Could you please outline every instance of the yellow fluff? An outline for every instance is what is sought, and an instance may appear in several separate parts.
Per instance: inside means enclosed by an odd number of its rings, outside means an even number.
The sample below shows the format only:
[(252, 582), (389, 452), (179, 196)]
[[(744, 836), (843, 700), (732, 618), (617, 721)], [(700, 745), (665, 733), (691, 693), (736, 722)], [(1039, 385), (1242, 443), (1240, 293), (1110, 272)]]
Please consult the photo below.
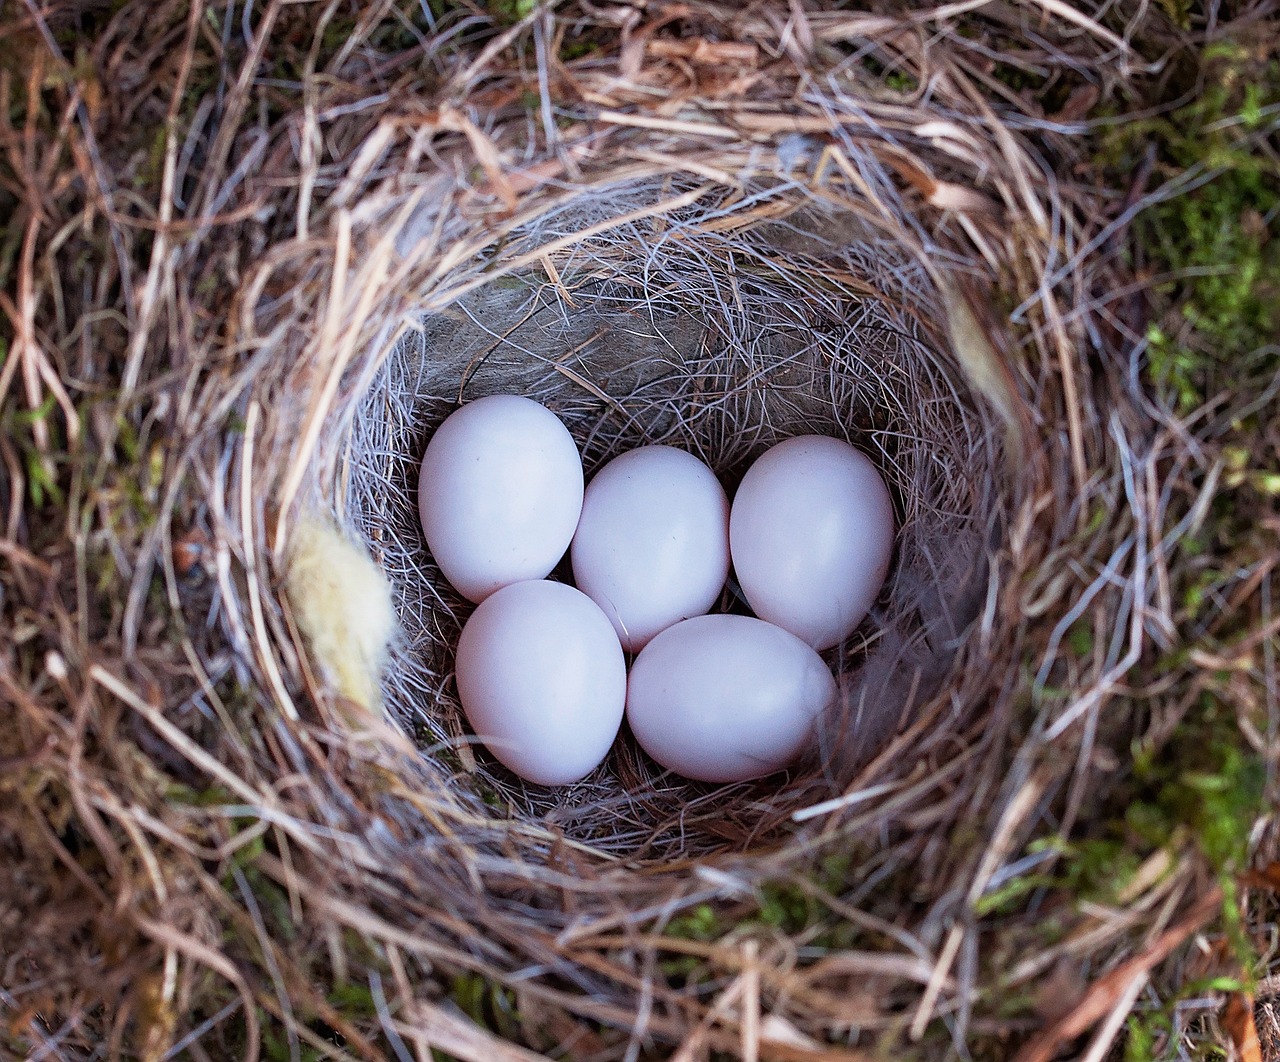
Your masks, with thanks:
[(383, 704), (378, 685), (387, 647), (395, 626), (390, 584), (364, 548), (348, 539), (329, 519), (313, 514), (304, 518), (295, 530), (285, 584), (298, 626), (309, 642), (322, 676), (344, 697), (370, 712), (381, 713)]

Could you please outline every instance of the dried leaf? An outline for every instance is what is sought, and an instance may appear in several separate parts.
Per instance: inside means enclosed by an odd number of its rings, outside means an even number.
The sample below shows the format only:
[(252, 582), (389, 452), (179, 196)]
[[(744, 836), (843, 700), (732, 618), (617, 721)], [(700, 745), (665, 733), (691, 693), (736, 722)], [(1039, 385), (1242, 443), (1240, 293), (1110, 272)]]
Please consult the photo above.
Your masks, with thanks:
[(1247, 870), (1240, 875), (1240, 883), (1245, 887), (1263, 889), (1280, 892), (1280, 861), (1275, 861), (1260, 869), (1253, 869)]
[(715, 42), (700, 38), (692, 40), (675, 40), (666, 38), (648, 41), (647, 52), (652, 56), (662, 58), (684, 58), (701, 65), (757, 66), (759, 59), (759, 50), (754, 44), (738, 42)]
[(1019, 463), (1024, 453), (1024, 425), (1014, 395), (1014, 386), (1010, 372), (993, 345), (990, 333), (984, 328), (975, 311), (979, 301), (966, 296), (957, 278), (942, 276), (939, 284), (947, 314), (947, 323), (954, 352), (964, 368), (972, 385), (991, 403), (1005, 421), (1010, 452)]
[(515, 211), (518, 200), (503, 167), (500, 153), (492, 140), (468, 117), (460, 110), (446, 105), (439, 109), (437, 124), (439, 128), (459, 132), (466, 136), (477, 161), (485, 173), (491, 191), (498, 197), (509, 211)]
[(1062, 107), (1057, 113), (1050, 116), (1051, 120), (1058, 122), (1075, 122), (1083, 118), (1097, 102), (1100, 96), (1100, 91), (1096, 85), (1089, 83), (1077, 87), (1069, 96)]
[(950, 182), (937, 181), (927, 195), (927, 200), (930, 205), (940, 209), (971, 212), (995, 213), (998, 209), (991, 200), (972, 189)]
[(206, 533), (199, 529), (193, 529), (175, 540), (172, 547), (172, 555), (175, 572), (181, 576), (187, 575), (203, 560), (210, 555), (211, 543)]
[(1082, 976), (1079, 962), (1063, 957), (1054, 967), (1051, 973), (1041, 983), (1036, 990), (1034, 1004), (1037, 1013), (1046, 1023), (1061, 1020), (1076, 1007), (1083, 996), (1087, 986)]
[(1222, 1024), (1234, 1047), (1239, 1062), (1264, 1062), (1260, 1046), (1254, 1015), (1254, 1001), (1251, 994), (1236, 991), (1228, 997), (1222, 1018)]
[(778, 1015), (770, 1013), (764, 1016), (760, 1030), (760, 1038), (767, 1043), (787, 1045), (810, 1051), (820, 1049), (821, 1045), (810, 1037), (801, 1032), (790, 1022)]

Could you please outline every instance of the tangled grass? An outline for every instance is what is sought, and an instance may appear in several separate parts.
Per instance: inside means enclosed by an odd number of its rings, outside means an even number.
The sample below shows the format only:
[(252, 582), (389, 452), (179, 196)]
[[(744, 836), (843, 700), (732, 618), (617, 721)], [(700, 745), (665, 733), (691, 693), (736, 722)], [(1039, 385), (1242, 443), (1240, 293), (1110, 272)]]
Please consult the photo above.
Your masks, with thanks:
[[(1225, 42), (1276, 39), (1266, 7), (1233, 13), (1023, 4), (854, 13), (793, 4), (601, 6), (128, 3), (118, 7), (25, 3), (0, 10), (0, 209), (13, 216), (0, 246), (1, 304), (13, 331), (0, 370), (3, 525), (0, 774), (0, 994), (8, 1051), (46, 1058), (173, 1057), (742, 1058), (1103, 1058), (1121, 1039), (1133, 1059), (1215, 1042), (1247, 1049), (1255, 990), (1264, 1020), (1275, 951), (1276, 583), (1274, 270), (1276, 106), (1266, 53)], [(848, 704), (889, 712), (888, 744), (861, 755), (836, 731), (813, 769), (767, 791), (682, 788), (625, 751), (584, 787), (555, 795), (520, 787), (468, 752), (449, 702), (446, 647), (462, 613), (426, 579), (404, 480), (428, 428), (468, 386), (509, 386), (513, 378), (559, 407), (597, 463), (616, 445), (676, 437), (731, 472), (768, 440), (815, 421), (855, 435), (890, 461), (905, 526), (897, 570), (874, 624), (837, 661)], [(404, 634), (387, 664), (385, 725), (338, 696), (282, 593), (296, 527), (318, 509), (367, 546), (394, 583)], [(1197, 238), (1196, 219), (1248, 267), (1232, 279)], [(1171, 107), (1125, 113), (1140, 92)], [(512, 330), (540, 308), (552, 323)]]

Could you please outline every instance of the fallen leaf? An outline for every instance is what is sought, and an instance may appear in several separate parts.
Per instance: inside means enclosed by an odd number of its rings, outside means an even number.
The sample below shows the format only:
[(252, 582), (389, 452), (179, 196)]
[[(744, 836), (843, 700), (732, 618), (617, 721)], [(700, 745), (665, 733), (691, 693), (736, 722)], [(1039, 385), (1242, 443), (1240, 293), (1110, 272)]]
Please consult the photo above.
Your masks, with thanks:
[(997, 213), (998, 209), (992, 201), (975, 190), (951, 182), (937, 181), (926, 197), (929, 204), (939, 209), (992, 214)]
[(680, 40), (663, 38), (648, 41), (647, 50), (650, 55), (658, 57), (686, 58), (699, 65), (712, 65), (757, 66), (759, 59), (758, 49), (755, 44), (736, 42), (715, 42), (700, 38), (693, 40), (684, 39)]
[(1259, 1041), (1254, 1014), (1254, 1003), (1252, 995), (1241, 992), (1234, 992), (1228, 997), (1222, 1018), (1222, 1024), (1236, 1051), (1236, 1057), (1242, 1062), (1264, 1062)]
[(1074, 90), (1057, 113), (1050, 116), (1051, 120), (1058, 122), (1075, 122), (1084, 117), (1098, 101), (1100, 94), (1099, 88), (1092, 84), (1084, 84)]
[(760, 1034), (761, 1040), (777, 1044), (789, 1045), (807, 1050), (818, 1050), (821, 1045), (810, 1037), (801, 1032), (792, 1024), (778, 1015), (770, 1013), (764, 1016), (761, 1023)]
[(1063, 957), (1036, 990), (1034, 1005), (1037, 1014), (1046, 1022), (1054, 1022), (1063, 1018), (1074, 1009), (1084, 995), (1086, 985), (1081, 974), (1079, 962)]
[(181, 576), (189, 574), (195, 566), (207, 556), (211, 544), (206, 534), (198, 529), (193, 529), (174, 541), (172, 549), (174, 567), (177, 574)]
[(1280, 892), (1280, 861), (1276, 861), (1260, 869), (1252, 869), (1244, 871), (1240, 876), (1240, 883), (1249, 888), (1257, 888)]

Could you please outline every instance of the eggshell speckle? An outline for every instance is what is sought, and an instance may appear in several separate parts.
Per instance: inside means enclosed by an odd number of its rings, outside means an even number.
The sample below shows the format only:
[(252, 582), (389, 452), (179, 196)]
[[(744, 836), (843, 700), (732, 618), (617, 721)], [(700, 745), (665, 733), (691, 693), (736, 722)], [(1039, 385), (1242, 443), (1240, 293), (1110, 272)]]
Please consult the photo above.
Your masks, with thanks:
[(478, 603), (504, 585), (547, 576), (569, 546), (580, 515), (584, 490), (583, 470), (575, 442), (563, 423), (548, 409), (529, 399), (513, 395), (495, 395), (472, 401), (449, 416), (432, 436), (423, 458), (419, 481), (419, 510), (428, 547), (445, 578), (463, 596)]
[(816, 719), (836, 701), (837, 687), (830, 670), (813, 649), (780, 628), (749, 616), (709, 615), (683, 621), (658, 634), (634, 660), (628, 684), (626, 717), (639, 744), (660, 764), (689, 778), (711, 782), (736, 782), (763, 776), (789, 765), (812, 741)]
[(655, 634), (681, 620), (706, 613), (720, 596), (729, 568), (728, 521), (730, 508), (723, 489), (712, 471), (693, 455), (669, 446), (647, 446), (626, 452), (603, 467), (587, 486), (581, 518), (570, 550), (575, 582), (609, 616), (626, 650), (639, 651)]
[(750, 467), (732, 503), (729, 538), (735, 574), (748, 603), (759, 618), (779, 625), (818, 650), (834, 647), (849, 636), (872, 606), (885, 579), (893, 551), (894, 523), (892, 499), (878, 471), (867, 457), (843, 441), (823, 436), (802, 436), (783, 441), (769, 450)]
[(456, 679), (462, 707), (476, 734), (497, 759), (525, 779), (543, 785), (565, 785), (582, 779), (604, 759), (619, 729), (624, 710), (627, 682), (624, 654), (609, 620), (589, 598), (572, 587), (546, 580), (511, 584), (490, 595), (475, 611), (461, 632), (456, 657)]

